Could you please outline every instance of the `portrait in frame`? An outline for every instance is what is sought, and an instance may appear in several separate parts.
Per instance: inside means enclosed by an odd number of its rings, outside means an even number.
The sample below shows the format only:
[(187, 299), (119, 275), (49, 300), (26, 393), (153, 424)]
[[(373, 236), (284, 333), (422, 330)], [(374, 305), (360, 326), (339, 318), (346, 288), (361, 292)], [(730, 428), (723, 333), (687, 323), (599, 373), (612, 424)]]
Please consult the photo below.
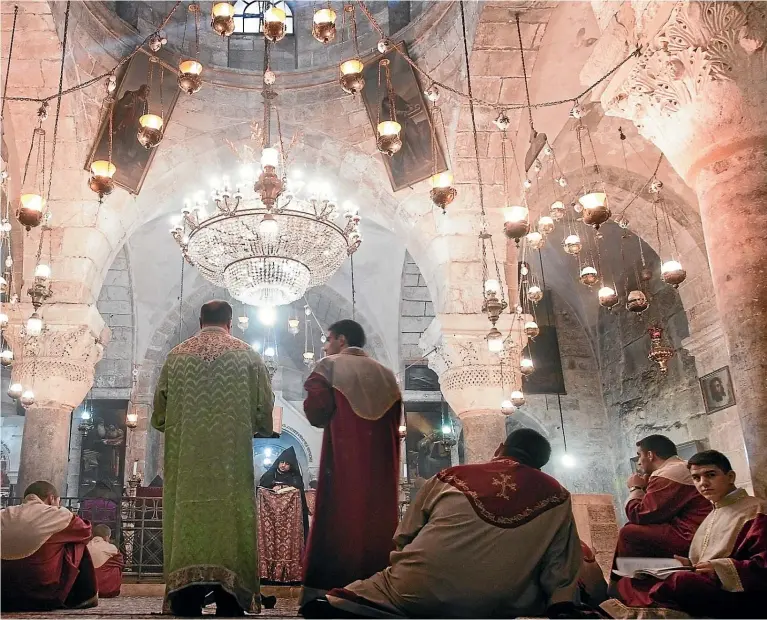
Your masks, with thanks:
[[(383, 58), (388, 58), (393, 89), (395, 94), (394, 103), (397, 120), (402, 127), (400, 135), (403, 144), (400, 150), (392, 156), (381, 155), (394, 192), (429, 178), (435, 173), (432, 152), (432, 121), (420, 85), (413, 69), (398, 51), (392, 49), (366, 63), (364, 71), (365, 86), (362, 92), (362, 97), (376, 137), (378, 121), (390, 120), (389, 103), (384, 70), (381, 71), (381, 84), (379, 85), (379, 61)], [(436, 173), (447, 170), (446, 160), (441, 146), (438, 140)], [(401, 42), (396, 44), (402, 53), (407, 54), (405, 44)], [(442, 127), (435, 127), (438, 137)]]
[(729, 366), (725, 366), (700, 378), (700, 384), (706, 413), (712, 413), (732, 406), (736, 404), (735, 397), (729, 370)]
[[(158, 147), (146, 149), (138, 141), (139, 118), (145, 113), (148, 93), (149, 99), (148, 112), (159, 115), (162, 109), (164, 122), (163, 129), (167, 129), (170, 117), (180, 93), (175, 74), (160, 62), (155, 64), (151, 85), (147, 85), (149, 74), (149, 56), (142, 48), (128, 63), (115, 94), (116, 101), (114, 105), (112, 139), (112, 163), (117, 167), (113, 178), (115, 184), (133, 194), (139, 194)], [(107, 160), (109, 145), (109, 118), (107, 114), (102, 114), (101, 126), (85, 167), (89, 172), (91, 163), (95, 160)]]

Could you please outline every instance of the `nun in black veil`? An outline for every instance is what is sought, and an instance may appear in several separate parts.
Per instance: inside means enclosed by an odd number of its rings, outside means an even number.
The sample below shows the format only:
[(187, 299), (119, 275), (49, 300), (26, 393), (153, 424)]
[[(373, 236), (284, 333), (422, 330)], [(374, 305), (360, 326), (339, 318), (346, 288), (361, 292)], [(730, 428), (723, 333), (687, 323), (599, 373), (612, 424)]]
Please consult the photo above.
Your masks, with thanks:
[(269, 489), (276, 490), (282, 487), (293, 487), (299, 490), (301, 498), (303, 527), (304, 531), (304, 542), (308, 535), (309, 528), (308, 509), (305, 492), (303, 478), (294, 448), (290, 447), (284, 450), (260, 479), (259, 486)]

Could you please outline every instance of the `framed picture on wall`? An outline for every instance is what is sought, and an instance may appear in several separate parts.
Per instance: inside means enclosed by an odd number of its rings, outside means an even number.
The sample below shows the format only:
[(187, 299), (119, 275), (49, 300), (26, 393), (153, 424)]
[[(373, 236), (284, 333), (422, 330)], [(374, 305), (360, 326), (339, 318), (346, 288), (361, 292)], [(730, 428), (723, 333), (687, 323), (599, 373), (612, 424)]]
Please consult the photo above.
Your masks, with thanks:
[[(114, 178), (115, 183), (132, 194), (139, 194), (158, 147), (150, 149), (144, 148), (138, 141), (139, 118), (148, 111), (159, 115), (163, 111), (164, 129), (168, 126), (169, 120), (180, 93), (174, 73), (163, 66), (161, 62), (155, 63), (151, 87), (148, 84), (150, 58), (142, 48), (129, 62), (116, 91), (112, 127), (112, 162), (116, 167)], [(98, 134), (85, 166), (85, 170), (90, 170), (91, 163), (95, 160), (107, 160), (109, 156), (109, 118), (107, 114), (103, 114)]]
[(700, 384), (706, 413), (712, 413), (732, 406), (736, 404), (735, 397), (728, 365), (700, 378)]
[[(376, 136), (378, 121), (389, 120), (391, 116), (389, 100), (383, 70), (379, 86), (379, 61), (383, 58), (390, 60), (390, 72), (394, 95), (394, 104), (397, 120), (401, 126), (402, 149), (391, 157), (381, 155), (394, 192), (415, 184), (430, 177), (434, 171), (431, 120), (423, 95), (423, 91), (413, 69), (402, 55), (407, 53), (404, 41), (396, 44), (403, 54), (393, 49), (366, 62), (363, 74), (365, 79), (365, 87), (361, 94)], [(446, 161), (441, 145), (437, 144), (436, 172), (444, 172), (447, 168)]]

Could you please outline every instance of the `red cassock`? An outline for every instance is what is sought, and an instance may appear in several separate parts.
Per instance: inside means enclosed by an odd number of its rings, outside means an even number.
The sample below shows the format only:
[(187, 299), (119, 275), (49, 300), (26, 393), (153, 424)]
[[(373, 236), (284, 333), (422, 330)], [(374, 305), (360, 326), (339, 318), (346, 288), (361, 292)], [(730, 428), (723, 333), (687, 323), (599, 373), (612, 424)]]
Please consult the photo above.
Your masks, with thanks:
[[(303, 406), (308, 420), (315, 426), (325, 426), (315, 509), (304, 561), (302, 603), (327, 590), (369, 577), (387, 566), (398, 521), (398, 503), (399, 427), (401, 416), (400, 394), (392, 373), (383, 367), (376, 369), (371, 364), (381, 365), (365, 356), (349, 361), (348, 356), (363, 353), (358, 353), (348, 353), (331, 356), (322, 360), (304, 384), (308, 394)], [(357, 413), (342, 390), (344, 385), (351, 385), (345, 365), (355, 366), (358, 361), (374, 371), (389, 375), (382, 385), (368, 375), (367, 388), (375, 410), (375, 401), (381, 407), (377, 419), (367, 419)], [(350, 398), (357, 403), (365, 402), (359, 393), (352, 393)], [(375, 399), (388, 391), (395, 401)], [(334, 364), (334, 358), (341, 358), (341, 364)], [(343, 391), (353, 392), (359, 385)], [(382, 401), (388, 405), (385, 410), (381, 405)], [(333, 376), (335, 387), (330, 383)]]
[(76, 608), (96, 599), (98, 590), (95, 570), (86, 547), (91, 535), (91, 524), (74, 515), (69, 525), (64, 529), (53, 535), (33, 554), (22, 559), (12, 560), (2, 560), (2, 611), (44, 611), (63, 607)]
[(747, 495), (745, 491), (739, 489), (726, 498), (702, 524), (693, 542), (690, 552), (691, 563), (710, 562), (716, 575), (693, 572), (676, 572), (664, 580), (648, 578), (622, 578), (618, 584), (620, 601), (612, 600), (603, 604), (603, 608), (614, 618), (661, 617), (678, 617), (679, 610), (694, 617), (725, 618), (764, 618), (767, 610), (767, 502)]
[(98, 593), (100, 598), (113, 598), (119, 596), (122, 582), (122, 573), (124, 565), (124, 560), (122, 554), (119, 554), (110, 558), (101, 566), (95, 569), (98, 585)]
[(632, 492), (626, 505), (626, 515), (629, 522), (620, 529), (615, 557), (671, 557), (675, 555), (686, 556), (696, 530), (712, 509), (711, 503), (698, 493), (693, 483), (685, 462), (677, 457), (672, 457), (650, 476), (645, 493)]

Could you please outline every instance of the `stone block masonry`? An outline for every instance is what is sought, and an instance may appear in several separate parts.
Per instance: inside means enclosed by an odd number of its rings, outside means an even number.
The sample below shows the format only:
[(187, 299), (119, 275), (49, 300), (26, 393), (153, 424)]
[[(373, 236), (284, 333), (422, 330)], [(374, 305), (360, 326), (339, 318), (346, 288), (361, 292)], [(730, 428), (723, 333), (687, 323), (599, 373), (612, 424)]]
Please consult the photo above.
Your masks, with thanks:
[(402, 281), (400, 313), (400, 358), (404, 363), (420, 358), (422, 354), (418, 343), (423, 332), (432, 321), (435, 315), (433, 306), (427, 285), (416, 263), (410, 255), (406, 254), (402, 275)]

